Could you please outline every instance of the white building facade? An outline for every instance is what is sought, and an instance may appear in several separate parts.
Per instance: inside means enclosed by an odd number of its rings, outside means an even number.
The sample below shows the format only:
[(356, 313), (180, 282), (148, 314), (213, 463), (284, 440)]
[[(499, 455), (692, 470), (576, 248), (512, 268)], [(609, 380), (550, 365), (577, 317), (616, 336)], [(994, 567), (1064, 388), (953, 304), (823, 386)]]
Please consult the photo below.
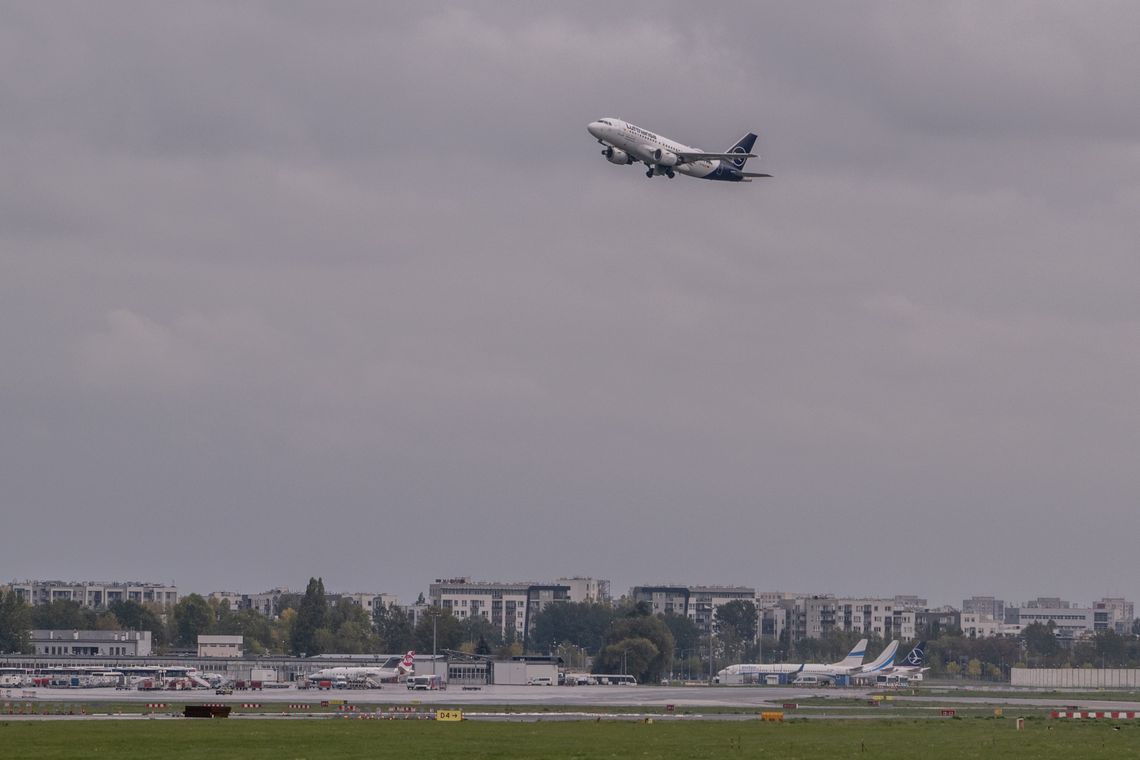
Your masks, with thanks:
[(630, 589), (629, 596), (636, 602), (646, 603), (654, 614), (674, 614), (687, 616), (702, 630), (708, 631), (714, 625), (716, 608), (734, 601), (745, 601), (756, 605), (756, 592), (754, 588), (742, 586), (708, 586), (704, 585), (684, 586), (664, 586), (635, 586)]
[(89, 608), (104, 608), (113, 603), (131, 601), (141, 604), (155, 603), (165, 607), (175, 605), (179, 598), (177, 587), (145, 582), (76, 582), (53, 580), (12, 581), (8, 586), (19, 599), (32, 606), (43, 605), (58, 601), (72, 601)]
[(152, 652), (152, 636), (150, 631), (122, 631), (44, 630), (34, 630), (30, 633), (34, 654), (51, 656), (124, 657), (135, 657), (150, 656)]
[(243, 640), (242, 635), (199, 635), (197, 639), (197, 651), (199, 657), (226, 657), (231, 658), (242, 657), (244, 653)]

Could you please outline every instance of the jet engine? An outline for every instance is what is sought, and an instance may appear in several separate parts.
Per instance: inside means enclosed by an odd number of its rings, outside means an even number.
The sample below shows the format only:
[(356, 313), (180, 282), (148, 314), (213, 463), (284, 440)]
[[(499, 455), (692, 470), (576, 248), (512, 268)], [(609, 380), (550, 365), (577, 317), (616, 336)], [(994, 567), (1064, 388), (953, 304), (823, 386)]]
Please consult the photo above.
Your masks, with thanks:
[(670, 151), (659, 148), (652, 152), (654, 163), (661, 166), (670, 167), (676, 166), (679, 162), (679, 157), (674, 153)]
[(611, 146), (602, 151), (602, 153), (608, 161), (615, 164), (626, 165), (633, 163), (633, 158), (626, 152)]

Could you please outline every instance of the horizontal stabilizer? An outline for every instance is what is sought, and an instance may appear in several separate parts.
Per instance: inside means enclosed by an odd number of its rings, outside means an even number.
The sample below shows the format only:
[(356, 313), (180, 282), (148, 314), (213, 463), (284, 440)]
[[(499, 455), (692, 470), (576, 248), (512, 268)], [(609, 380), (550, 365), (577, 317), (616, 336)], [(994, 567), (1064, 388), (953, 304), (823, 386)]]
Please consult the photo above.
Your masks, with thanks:
[(757, 173), (741, 172), (741, 175), (745, 177), (766, 177), (770, 178), (774, 175), (763, 173)]
[(680, 152), (676, 153), (682, 162), (691, 162), (705, 160), (741, 161), (749, 158), (756, 157), (756, 154), (739, 152), (733, 153)]

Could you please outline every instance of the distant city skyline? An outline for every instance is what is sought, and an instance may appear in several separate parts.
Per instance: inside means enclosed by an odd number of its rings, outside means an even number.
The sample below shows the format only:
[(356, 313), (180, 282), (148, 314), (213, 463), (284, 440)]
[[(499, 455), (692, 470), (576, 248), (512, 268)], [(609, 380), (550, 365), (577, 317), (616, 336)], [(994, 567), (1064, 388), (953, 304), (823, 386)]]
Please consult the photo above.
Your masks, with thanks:
[[(975, 594), (944, 602), (929, 599), (921, 594), (877, 592), (843, 593), (827, 590), (791, 590), (770, 588), (754, 584), (732, 584), (668, 582), (634, 584), (623, 588), (600, 576), (581, 573), (560, 578), (487, 578), (476, 576), (432, 576), (421, 589), (405, 595), (380, 588), (339, 588), (323, 578), (327, 594), (346, 596), (365, 594), (396, 598), (401, 605), (412, 605), (421, 594), (430, 602), (430, 587), (444, 580), (454, 583), (463, 579), (475, 585), (542, 585), (573, 578), (600, 581), (609, 587), (611, 599), (616, 602), (638, 587), (745, 587), (754, 591), (757, 596), (776, 593), (785, 598), (833, 597), (843, 599), (890, 599), (923, 602), (918, 606), (933, 609), (949, 606), (963, 611), (977, 611), (968, 603), (974, 600), (992, 599), (1005, 607), (1031, 607), (1055, 602), (1061, 606), (1090, 607), (1099, 602), (1118, 599), (1131, 602), (1132, 597), (1104, 593), (1087, 598), (1081, 597), (1038, 596), (1006, 599), (990, 594)], [(56, 577), (29, 578), (20, 576), (0, 583), (0, 587), (23, 585), (31, 583), (61, 583), (75, 585), (91, 585), (152, 586), (164, 592), (174, 588), (180, 598), (193, 593), (205, 597), (216, 595), (258, 596), (279, 591), (303, 594), (310, 578), (294, 585), (281, 583), (258, 589), (233, 587), (204, 590), (146, 580), (115, 581)]]

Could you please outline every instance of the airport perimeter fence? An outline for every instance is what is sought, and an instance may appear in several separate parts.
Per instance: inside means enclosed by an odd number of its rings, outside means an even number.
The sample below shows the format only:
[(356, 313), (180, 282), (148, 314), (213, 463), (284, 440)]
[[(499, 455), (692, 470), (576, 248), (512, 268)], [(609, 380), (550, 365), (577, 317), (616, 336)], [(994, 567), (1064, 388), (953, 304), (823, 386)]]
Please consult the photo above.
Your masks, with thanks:
[(1140, 687), (1140, 669), (1085, 669), (1063, 668), (1012, 668), (1011, 673), (1011, 685), (1015, 687), (1117, 689)]

